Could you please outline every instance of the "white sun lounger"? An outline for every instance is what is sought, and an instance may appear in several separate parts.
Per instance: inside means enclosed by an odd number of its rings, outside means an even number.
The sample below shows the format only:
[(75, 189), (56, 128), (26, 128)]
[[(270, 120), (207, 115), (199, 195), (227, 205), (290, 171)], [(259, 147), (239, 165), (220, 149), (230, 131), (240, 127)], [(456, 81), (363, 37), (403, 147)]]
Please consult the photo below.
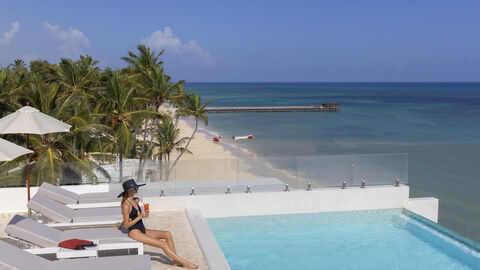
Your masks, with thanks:
[(120, 207), (98, 208), (87, 208), (74, 210), (39, 193), (38, 193), (28, 202), (27, 207), (31, 210), (40, 213), (50, 219), (59, 223), (60, 224), (49, 224), (49, 226), (64, 227), (87, 226), (113, 225), (122, 223), (122, 215)]
[(146, 255), (130, 256), (119, 256), (96, 258), (87, 258), (73, 259), (50, 261), (44, 258), (37, 256), (26, 251), (11, 245), (3, 241), (0, 241), (0, 269), (33, 270), (62, 270), (66, 269), (71, 270), (82, 270), (86, 269), (93, 270), (97, 270), (114, 269), (119, 270), (123, 269), (128, 270), (144, 270), (151, 269), (151, 265), (150, 256)]
[(117, 198), (118, 192), (98, 192), (92, 193), (78, 194), (56, 186), (43, 182), (39, 188), (37, 192), (41, 194), (65, 205), (68, 205), (73, 208), (80, 208), (74, 205), (90, 204), (88, 207), (102, 207), (119, 206), (120, 204), (121, 198)]
[[(95, 228), (73, 229), (63, 231), (37, 222), (33, 220), (19, 215), (15, 215), (8, 224), (5, 229), (6, 234), (10, 237), (43, 248), (50, 248), (50, 253), (57, 253), (59, 249), (58, 244), (65, 240), (72, 239), (99, 240), (98, 250), (136, 249), (138, 255), (143, 255), (143, 243), (138, 242), (128, 237), (129, 236), (118, 229), (110, 228)], [(28, 251), (31, 252), (37, 252), (33, 249)], [(44, 254), (47, 249), (43, 249)]]

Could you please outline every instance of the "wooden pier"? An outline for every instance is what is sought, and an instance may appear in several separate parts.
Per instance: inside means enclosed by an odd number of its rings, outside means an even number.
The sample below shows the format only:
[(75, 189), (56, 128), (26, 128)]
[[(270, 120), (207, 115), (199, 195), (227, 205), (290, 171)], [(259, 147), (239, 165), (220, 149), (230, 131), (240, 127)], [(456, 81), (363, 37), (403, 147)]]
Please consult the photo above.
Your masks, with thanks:
[(337, 102), (331, 102), (326, 104), (311, 106), (256, 106), (234, 107), (207, 107), (205, 108), (207, 112), (300, 112), (304, 111), (313, 112), (321, 111), (330, 112), (338, 112), (340, 108)]

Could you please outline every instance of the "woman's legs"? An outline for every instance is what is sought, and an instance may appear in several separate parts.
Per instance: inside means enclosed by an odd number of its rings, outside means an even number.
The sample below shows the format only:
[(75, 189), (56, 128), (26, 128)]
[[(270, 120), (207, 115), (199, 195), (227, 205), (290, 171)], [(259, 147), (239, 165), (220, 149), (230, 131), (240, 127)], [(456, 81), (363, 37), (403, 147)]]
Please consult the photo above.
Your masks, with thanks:
[(180, 263), (183, 267), (191, 269), (195, 269), (199, 267), (198, 266), (187, 261), (179, 257), (176, 253), (171, 250), (167, 243), (161, 240), (152, 237), (142, 233), (140, 230), (136, 229), (133, 230), (129, 232), (129, 237), (130, 237), (135, 240), (143, 243), (149, 245), (160, 248), (164, 251), (166, 255), (176, 262)]
[(152, 230), (146, 229), (146, 235), (156, 239), (165, 239), (170, 249), (175, 253), (176, 253), (176, 251), (173, 239), (171, 232), (167, 231), (156, 230)]

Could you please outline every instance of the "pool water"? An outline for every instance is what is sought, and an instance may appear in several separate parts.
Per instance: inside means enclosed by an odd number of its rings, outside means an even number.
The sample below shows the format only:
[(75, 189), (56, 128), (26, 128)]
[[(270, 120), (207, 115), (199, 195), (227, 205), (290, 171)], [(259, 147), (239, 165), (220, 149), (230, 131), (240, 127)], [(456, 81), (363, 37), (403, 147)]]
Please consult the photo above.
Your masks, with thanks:
[(410, 212), (400, 209), (380, 210), (278, 215), (219, 218), (206, 219), (232, 270), (277, 269), (435, 269), (480, 269), (480, 244), (471, 240), (460, 237), (451, 231)]

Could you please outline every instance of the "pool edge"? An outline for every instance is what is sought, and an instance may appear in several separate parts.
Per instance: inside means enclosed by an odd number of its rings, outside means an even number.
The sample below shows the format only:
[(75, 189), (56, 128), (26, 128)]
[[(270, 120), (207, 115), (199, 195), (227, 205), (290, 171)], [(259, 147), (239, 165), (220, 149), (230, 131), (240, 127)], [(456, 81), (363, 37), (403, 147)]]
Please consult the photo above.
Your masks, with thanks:
[(209, 270), (232, 270), (227, 260), (218, 244), (205, 219), (200, 209), (196, 208), (186, 208), (185, 211), (190, 224), (202, 252), (205, 260), (207, 264)]
[(411, 218), (420, 222), (421, 223), (448, 237), (480, 253), (480, 243), (472, 239), (463, 236), (437, 223), (404, 207), (402, 213), (410, 218)]

